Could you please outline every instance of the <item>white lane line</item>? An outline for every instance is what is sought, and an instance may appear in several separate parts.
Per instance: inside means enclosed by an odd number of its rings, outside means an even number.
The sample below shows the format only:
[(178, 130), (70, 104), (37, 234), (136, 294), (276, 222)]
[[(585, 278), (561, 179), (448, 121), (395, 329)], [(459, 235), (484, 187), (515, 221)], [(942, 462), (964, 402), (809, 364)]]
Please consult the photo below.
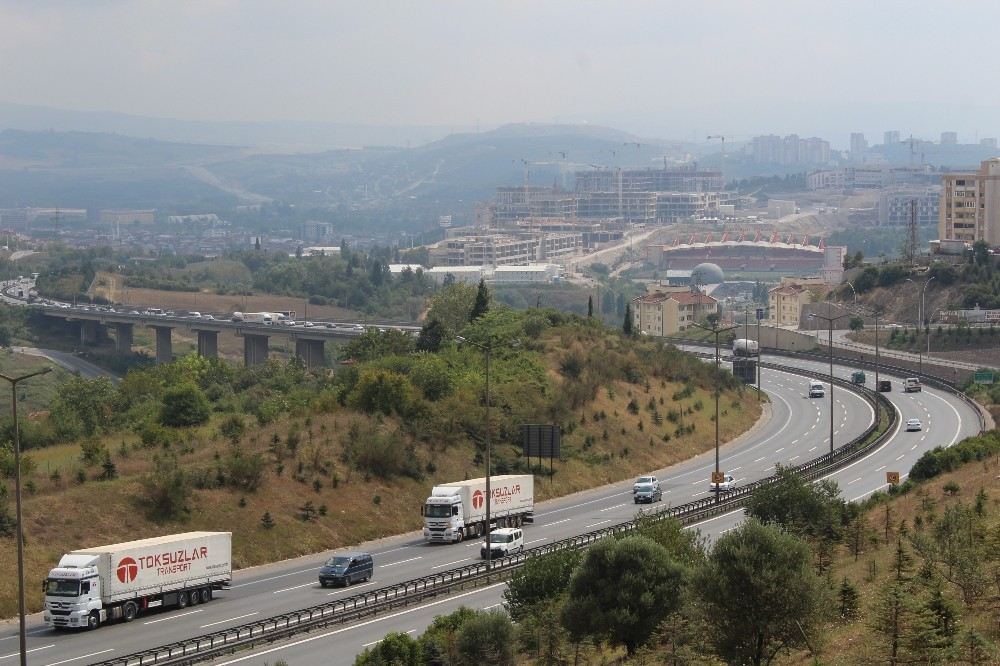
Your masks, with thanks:
[[(26, 635), (30, 636), (44, 633), (48, 633), (50, 630), (47, 628), (42, 630), (28, 631), (27, 630)], [(11, 636), (0, 638), (0, 642), (16, 639), (19, 637), (17, 634)]]
[(422, 559), (422, 556), (419, 556), (395, 562), (380, 565), (381, 568), (389, 567)]
[(885, 469), (886, 465), (883, 465), (879, 467), (875, 470), (877, 472), (882, 470)]
[(742, 466), (739, 466), (732, 468), (729, 470), (730, 472), (731, 473), (739, 470), (742, 469)]
[(411, 546), (404, 546), (384, 551), (376, 552), (374, 554), (379, 556), (411, 548)]
[(203, 612), (204, 609), (197, 609), (177, 614), (173, 614), (167, 617), (148, 621), (142, 623), (145, 625), (149, 625), (171, 620), (177, 619), (183, 617), (193, 614)]
[(454, 596), (449, 597), (380, 617), (325, 633), (315, 635), (265, 650), (220, 663), (216, 666), (227, 666), (244, 661), (258, 658), (264, 655), (332, 636), (414, 612), (447, 603), (492, 589), (507, 585), (506, 581)]
[[(385, 639), (378, 639), (378, 640), (363, 644), (362, 643), (362, 647), (370, 647), (380, 643)], [(405, 632), (406, 634), (410, 634), (414, 633), (417, 629), (412, 629)]]
[(431, 567), (432, 570), (451, 566), (463, 563), (470, 561), (467, 557), (466, 559), (457, 560), (449, 563), (441, 564)]
[(861, 480), (862, 477), (859, 477), (849, 482), (848, 485), (850, 485), (856, 482)]
[(809, 452), (811, 452), (817, 449), (819, 447), (815, 446), (811, 448), (810, 447)]
[(496, 603), (498, 604), (493, 604), (482, 608), (482, 610), (490, 610), (501, 606), (502, 604), (500, 603)]
[(762, 461), (767, 457), (765, 456), (754, 460), (753, 462), (756, 463)]
[(933, 393), (926, 394), (939, 400), (949, 407), (952, 410), (956, 417), (956, 424), (957, 422), (955, 433), (950, 443), (945, 446), (945, 449), (953, 445), (959, 438), (961, 434), (962, 420), (961, 416), (956, 408), (947, 400)]
[(776, 449), (774, 453), (779, 453), (783, 451), (784, 449), (784, 447), (782, 447), (777, 449)]
[(541, 513), (535, 515), (538, 517), (558, 513), (588, 505), (599, 502), (605, 501), (616, 496), (629, 494), (631, 493), (631, 489), (625, 491), (616, 493), (573, 505), (568, 506)]
[(905, 454), (903, 454), (899, 456), (894, 460), (898, 461), (904, 458), (905, 456)]
[(108, 649), (104, 650), (59, 661), (50, 663), (46, 666), (59, 666), (59, 665), (99, 655), (114, 651), (113, 647)]
[[(50, 648), (55, 646), (55, 644), (48, 645), (26, 650), (26, 653), (34, 652)], [(10, 654), (1, 656), (0, 655), (0, 659), (4, 659), (14, 657), (18, 657), (20, 654), (20, 652)]]
[(529, 545), (535, 543), (536, 543), (547, 540), (549, 538), (547, 537), (540, 537), (542, 538), (535, 539), (528, 541), (525, 542), (525, 545)]
[(795, 456), (789, 459), (789, 461), (793, 461), (801, 457), (798, 455)]
[(260, 612), (252, 612), (247, 614), (246, 614), (227, 619), (206, 624), (201, 626), (202, 629), (214, 626), (257, 615)]
[(320, 567), (314, 567), (310, 568), (273, 576), (234, 585), (230, 585), (228, 589), (234, 589), (246, 586), (253, 585), (290, 576), (318, 571)]
[(911, 449), (911, 451), (916, 449), (917, 448), (917, 444), (915, 444), (911, 447), (910, 451)]
[(564, 519), (550, 523), (547, 523), (543, 525), (547, 527), (567, 522), (569, 522), (573, 519), (569, 518), (566, 518), (568, 519)]
[(791, 442), (791, 445), (794, 445), (798, 443), (799, 441), (799, 439), (796, 439)]
[(602, 521), (601, 521), (590, 524), (588, 527), (593, 527), (612, 521), (612, 519), (607, 519)]
[(330, 596), (348, 591), (352, 591), (357, 589), (363, 587), (375, 584), (374, 581), (370, 581), (363, 583), (354, 585), (346, 586), (338, 590), (328, 593), (327, 597)]
[(600, 512), (604, 512), (612, 510), (623, 507), (627, 505), (627, 503), (623, 503), (621, 504), (609, 507), (602, 509), (599, 510)]
[(307, 583), (287, 588), (285, 588), (273, 591), (272, 594), (276, 594), (285, 592), (306, 587), (318, 585), (318, 581), (311, 581)]

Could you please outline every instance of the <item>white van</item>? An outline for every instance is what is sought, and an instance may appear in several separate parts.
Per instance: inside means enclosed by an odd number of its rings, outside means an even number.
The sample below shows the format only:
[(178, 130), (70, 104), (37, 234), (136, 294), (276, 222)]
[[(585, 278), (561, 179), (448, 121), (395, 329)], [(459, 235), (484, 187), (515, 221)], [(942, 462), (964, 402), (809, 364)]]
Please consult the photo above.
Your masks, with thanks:
[(903, 386), (904, 392), (922, 392), (922, 387), (919, 378), (905, 378), (903, 381)]
[(817, 380), (811, 380), (809, 384), (809, 394), (808, 394), (810, 398), (820, 398), (825, 396), (825, 385), (821, 382)]

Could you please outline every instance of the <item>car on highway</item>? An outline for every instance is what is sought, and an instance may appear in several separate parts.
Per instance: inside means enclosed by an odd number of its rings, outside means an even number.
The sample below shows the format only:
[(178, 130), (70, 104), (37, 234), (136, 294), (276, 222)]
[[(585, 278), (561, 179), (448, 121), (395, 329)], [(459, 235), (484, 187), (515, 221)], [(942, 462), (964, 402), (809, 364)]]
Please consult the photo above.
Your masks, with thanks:
[(337, 327), (337, 325), (336, 324), (331, 322), (332, 323), (327, 323), (325, 324), (325, 328), (330, 329), (336, 329)]
[(321, 587), (325, 587), (329, 584), (335, 584), (347, 586), (357, 582), (363, 582), (369, 580), (373, 574), (374, 565), (372, 556), (365, 552), (348, 552), (332, 557), (326, 561), (320, 570), (318, 576)]
[(308, 321), (307, 321), (302, 323), (303, 327), (310, 328), (317, 326), (312, 322)]
[(905, 428), (907, 432), (914, 431), (922, 431), (922, 422), (918, 419), (914, 418), (906, 420)]
[(824, 397), (825, 393), (825, 386), (822, 382), (815, 380), (811, 380), (809, 383), (808, 395), (810, 399), (811, 398)]
[(636, 478), (633, 484), (632, 492), (634, 494), (638, 491), (639, 487), (652, 484), (658, 484), (658, 480), (656, 476), (650, 475), (642, 476)]
[(202, 318), (202, 314), (199, 312), (195, 311), (191, 311), (188, 316), (191, 318)]
[(634, 491), (634, 504), (645, 503), (650, 503), (657, 502), (662, 500), (662, 489), (658, 482), (639, 485)]
[(519, 528), (499, 528), (491, 532), (489, 536), (488, 549), (486, 541), (482, 544), (480, 554), (483, 559), (502, 557), (522, 552), (524, 544), (523, 537), (523, 531)]
[(710, 491), (715, 492), (728, 492), (734, 490), (736, 486), (735, 478), (731, 474), (726, 474), (723, 481), (720, 483), (710, 483)]
[(215, 321), (215, 317), (210, 314), (209, 314), (202, 315), (201, 319), (208, 321)]

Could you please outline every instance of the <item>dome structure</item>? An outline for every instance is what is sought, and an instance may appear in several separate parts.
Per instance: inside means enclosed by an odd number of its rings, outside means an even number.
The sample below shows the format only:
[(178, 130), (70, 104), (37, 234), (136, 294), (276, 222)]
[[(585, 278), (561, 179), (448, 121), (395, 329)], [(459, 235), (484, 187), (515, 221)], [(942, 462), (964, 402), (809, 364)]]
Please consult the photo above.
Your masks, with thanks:
[(707, 262), (699, 264), (692, 270), (691, 279), (692, 284), (699, 285), (720, 284), (725, 281), (724, 272), (717, 264)]

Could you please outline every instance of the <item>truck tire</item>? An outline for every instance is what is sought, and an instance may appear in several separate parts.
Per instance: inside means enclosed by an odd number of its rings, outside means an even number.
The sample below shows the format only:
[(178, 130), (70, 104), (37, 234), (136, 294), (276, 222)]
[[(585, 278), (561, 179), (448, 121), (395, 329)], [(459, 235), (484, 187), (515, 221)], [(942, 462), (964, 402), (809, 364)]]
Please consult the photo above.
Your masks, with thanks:
[(100, 617), (98, 611), (92, 611), (88, 617), (88, 623), (87, 625), (89, 630), (97, 629), (100, 625)]
[(200, 595), (199, 590), (195, 589), (190, 591), (189, 596), (189, 605), (193, 606), (198, 605), (200, 599)]
[(125, 603), (122, 609), (122, 615), (123, 621), (127, 623), (133, 621), (138, 615), (138, 607), (136, 603), (131, 601)]
[(460, 543), (463, 541), (464, 537), (464, 527), (463, 529), (459, 529), (455, 540), (455, 543)]
[(211, 588), (207, 587), (200, 590), (201, 602), (205, 603), (209, 602), (212, 598), (212, 592)]
[(186, 608), (188, 604), (188, 596), (186, 591), (181, 591), (177, 593), (177, 607), (181, 609)]

